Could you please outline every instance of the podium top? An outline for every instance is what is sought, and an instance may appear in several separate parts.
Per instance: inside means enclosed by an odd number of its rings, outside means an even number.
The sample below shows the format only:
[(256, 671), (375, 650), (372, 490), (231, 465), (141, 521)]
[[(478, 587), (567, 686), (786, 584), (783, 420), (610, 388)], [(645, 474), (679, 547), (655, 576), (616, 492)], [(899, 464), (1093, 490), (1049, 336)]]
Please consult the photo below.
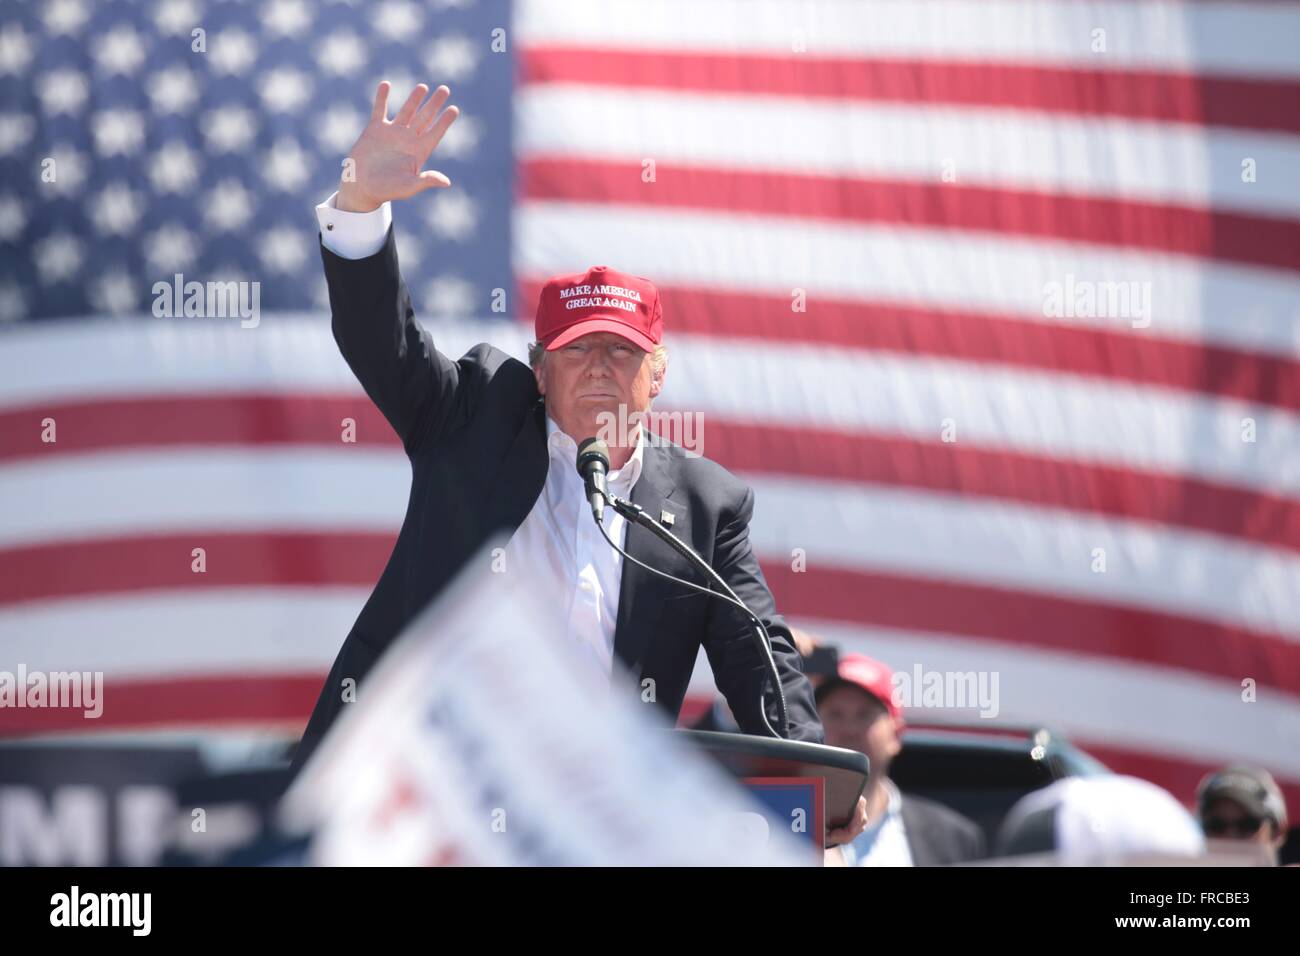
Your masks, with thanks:
[(869, 777), (869, 759), (857, 751), (806, 742), (713, 731), (689, 730), (670, 731), (688, 738), (736, 777), (822, 777), (824, 782), (827, 829), (841, 827), (850, 820)]

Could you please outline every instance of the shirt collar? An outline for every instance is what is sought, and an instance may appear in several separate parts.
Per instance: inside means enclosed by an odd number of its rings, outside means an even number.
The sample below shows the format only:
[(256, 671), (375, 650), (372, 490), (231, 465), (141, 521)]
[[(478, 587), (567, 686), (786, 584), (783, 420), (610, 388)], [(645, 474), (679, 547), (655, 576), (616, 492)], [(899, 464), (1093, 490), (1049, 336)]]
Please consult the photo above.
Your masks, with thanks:
[[(608, 481), (611, 485), (616, 484), (624, 495), (628, 494), (639, 478), (643, 469), (645, 440), (643, 425), (638, 421), (636, 447), (625, 465), (621, 469), (611, 470), (608, 475)], [(575, 466), (577, 450), (577, 442), (570, 436), (561, 430), (556, 422), (547, 413), (546, 421), (548, 453), (562, 465), (567, 464), (568, 468), (576, 474)]]
[(886, 778), (883, 784), (888, 795), (887, 815), (896, 815), (901, 814), (902, 802), (902, 796), (900, 791), (891, 779)]

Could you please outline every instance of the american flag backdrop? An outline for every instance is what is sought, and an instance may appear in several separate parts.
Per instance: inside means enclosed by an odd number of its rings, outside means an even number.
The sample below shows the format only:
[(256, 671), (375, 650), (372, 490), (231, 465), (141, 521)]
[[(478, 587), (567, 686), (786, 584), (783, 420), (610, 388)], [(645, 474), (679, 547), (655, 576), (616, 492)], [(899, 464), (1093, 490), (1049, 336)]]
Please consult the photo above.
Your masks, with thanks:
[[(1186, 800), (1206, 768), (1243, 760), (1268, 766), (1300, 804), (1300, 3), (1142, 0), (711, 0), (120, 2), (49, 0), (0, 7), (0, 554), (0, 668), (104, 670), (106, 705), (94, 731), (165, 731), (196, 726), (301, 729), (328, 667), (388, 556), (405, 506), (410, 472), (395, 437), (351, 377), (331, 338), (312, 206), (329, 196), (381, 78), (392, 79), (391, 112), (417, 81), (448, 84), (462, 115), (430, 162), (454, 183), (394, 207), (400, 259), (420, 317), (449, 355), (487, 339), (522, 357), (541, 280), (601, 263), (651, 278), (662, 289), (671, 362), (661, 408), (702, 414), (703, 452), (749, 480), (758, 496), (751, 536), (779, 606), (794, 625), (905, 670), (998, 673), (999, 720), (1055, 725), (1115, 769), (1147, 776)], [(259, 282), (261, 319), (155, 317), (155, 284), (194, 280)], [(87, 730), (78, 713), (0, 710), (0, 734)]]

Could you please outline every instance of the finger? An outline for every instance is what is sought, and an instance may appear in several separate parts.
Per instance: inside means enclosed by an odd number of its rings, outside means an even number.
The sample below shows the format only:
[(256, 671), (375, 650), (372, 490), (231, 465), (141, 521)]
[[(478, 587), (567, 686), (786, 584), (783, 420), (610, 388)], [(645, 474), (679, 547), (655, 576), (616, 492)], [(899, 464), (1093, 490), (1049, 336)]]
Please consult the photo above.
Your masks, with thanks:
[(444, 85), (440, 85), (433, 94), (415, 116), (411, 123), (412, 130), (418, 134), (423, 134), (434, 121), (439, 111), (450, 96), (450, 89)]
[(459, 114), (459, 108), (453, 105), (446, 109), (432, 126), (420, 136), (421, 145), (430, 153), (440, 142)]
[(420, 173), (419, 177), (420, 187), (421, 190), (432, 188), (445, 188), (451, 185), (450, 179), (440, 172), (432, 170), (428, 170)]
[(409, 124), (418, 107), (428, 92), (428, 87), (421, 82), (413, 89), (393, 121), (395, 125), (404, 126)]
[(371, 122), (382, 121), (386, 119), (387, 99), (392, 85), (386, 80), (380, 82), (377, 89), (371, 116)]

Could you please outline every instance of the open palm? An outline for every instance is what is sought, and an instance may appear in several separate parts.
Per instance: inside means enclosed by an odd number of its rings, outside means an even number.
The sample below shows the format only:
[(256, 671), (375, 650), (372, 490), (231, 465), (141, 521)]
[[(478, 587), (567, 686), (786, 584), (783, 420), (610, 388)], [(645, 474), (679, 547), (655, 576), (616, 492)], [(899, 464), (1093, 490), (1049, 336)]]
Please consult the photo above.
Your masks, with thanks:
[(416, 86), (392, 121), (387, 120), (387, 102), (391, 84), (385, 80), (378, 85), (370, 120), (348, 155), (353, 164), (344, 171), (337, 202), (340, 209), (357, 212), (372, 211), (387, 201), (406, 198), (429, 188), (450, 186), (450, 180), (439, 171), (421, 169), (458, 115), (457, 106), (442, 108), (450, 96), (450, 88), (441, 85), (425, 100), (428, 88), (424, 83)]

